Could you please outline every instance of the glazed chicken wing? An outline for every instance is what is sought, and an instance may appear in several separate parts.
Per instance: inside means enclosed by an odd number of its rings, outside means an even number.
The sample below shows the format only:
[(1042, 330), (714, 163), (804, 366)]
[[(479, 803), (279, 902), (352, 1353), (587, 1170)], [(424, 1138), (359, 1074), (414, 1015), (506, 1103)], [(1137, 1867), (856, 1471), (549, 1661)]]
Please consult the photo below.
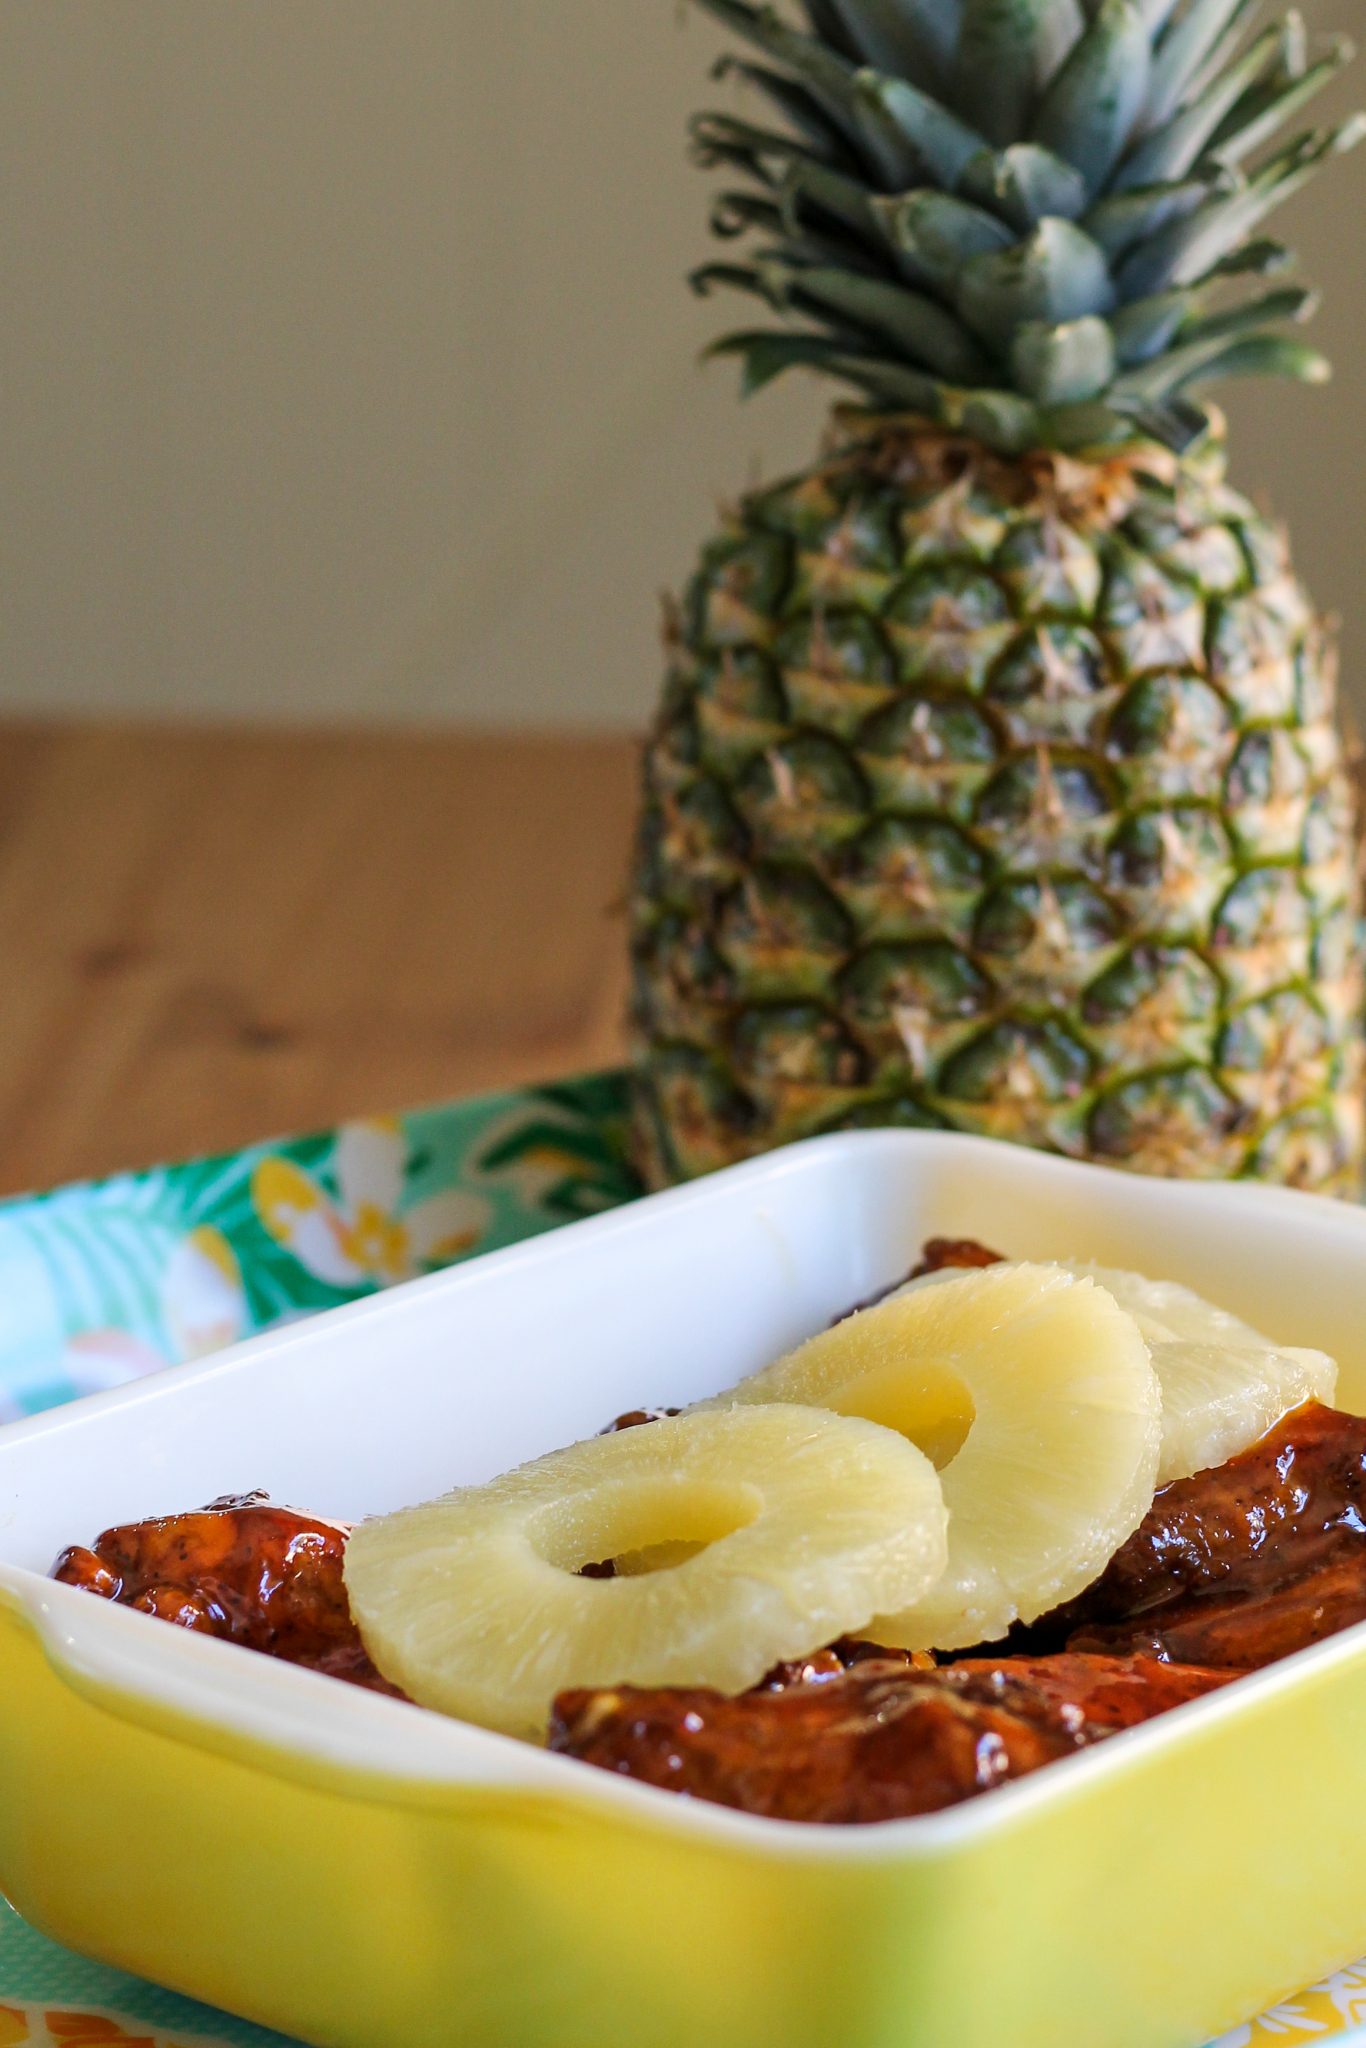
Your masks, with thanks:
[(936, 1272), (949, 1269), (979, 1269), (1003, 1262), (1005, 1257), (973, 1239), (930, 1238), (925, 1244), (920, 1258), (904, 1277), (891, 1283), (866, 1299), (857, 1303), (834, 1320), (838, 1323), (865, 1309), (877, 1306), (910, 1282)]
[(1160, 1490), (1148, 1515), (1092, 1588), (1031, 1631), (1032, 1641), (1048, 1646), (1065, 1641), (1069, 1649), (1155, 1657), (1181, 1663), (1246, 1669), (1263, 1666), (1366, 1618), (1366, 1421), (1313, 1403), (1286, 1417), (1266, 1438), (1223, 1465)]
[(73, 1545), (56, 1561), (54, 1578), (183, 1626), (208, 1633), (380, 1692), (395, 1693), (370, 1661), (350, 1612), (342, 1574), (347, 1526), (270, 1505), (262, 1495), (221, 1498), (202, 1510), (107, 1529), (90, 1548)]
[(1049, 1659), (973, 1660), (930, 1671), (874, 1657), (857, 1661), (838, 1675), (732, 1699), (705, 1690), (618, 1688), (564, 1693), (554, 1704), (550, 1748), (620, 1774), (707, 1801), (774, 1818), (818, 1823), (872, 1823), (929, 1813), (954, 1805), (1228, 1682), (1233, 1673), (1186, 1670), (1144, 1659), (1067, 1656)]
[(953, 1239), (936, 1237), (926, 1241), (920, 1259), (907, 1276), (908, 1280), (915, 1280), (937, 1271), (951, 1269), (982, 1269), (1005, 1261), (1004, 1256), (973, 1239)]

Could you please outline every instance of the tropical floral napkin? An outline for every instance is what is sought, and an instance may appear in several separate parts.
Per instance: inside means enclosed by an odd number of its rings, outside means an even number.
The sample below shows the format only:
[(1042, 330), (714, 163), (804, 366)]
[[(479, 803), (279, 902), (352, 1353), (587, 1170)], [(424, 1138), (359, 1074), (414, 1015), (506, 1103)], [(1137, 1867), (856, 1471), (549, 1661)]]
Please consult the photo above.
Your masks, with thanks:
[(617, 1205), (640, 1191), (624, 1160), (625, 1097), (620, 1076), (602, 1075), (517, 1094), (500, 1094), (383, 1119), (0, 1204), (0, 1420), (11, 1420), (211, 1352), (274, 1325), (361, 1298), (388, 1286)]
[[(0, 1420), (11, 1420), (217, 1350), (244, 1337), (617, 1205), (640, 1193), (624, 1158), (625, 1094), (621, 1075), (609, 1074), (345, 1125), (336, 1130), (0, 1204)], [(57, 1948), (0, 1903), (0, 2048), (291, 2048), (280, 2038)], [(1290, 2048), (1293, 2043), (1366, 2044), (1365, 1961), (1227, 2035), (1215, 2048)]]

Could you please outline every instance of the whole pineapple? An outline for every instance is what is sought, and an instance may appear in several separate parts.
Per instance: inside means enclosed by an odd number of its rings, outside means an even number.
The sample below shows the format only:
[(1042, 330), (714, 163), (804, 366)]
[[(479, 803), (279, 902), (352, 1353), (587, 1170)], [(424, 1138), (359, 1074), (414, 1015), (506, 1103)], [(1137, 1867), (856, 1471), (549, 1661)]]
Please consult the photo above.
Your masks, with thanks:
[(1222, 421), (1190, 397), (1208, 379), (1266, 371), (1317, 380), (1323, 359), (1277, 329), (1312, 310), (1307, 291), (1261, 283), (1290, 259), (1258, 230), (1264, 216), (1363, 131), (1357, 122), (1268, 150), (1281, 124), (1350, 54), (1339, 42), (1311, 62), (1295, 15), (1245, 40), (1258, 0), (804, 0), (805, 27), (749, 0), (700, 0), (760, 54), (730, 62), (777, 121), (709, 112), (693, 128), (698, 158), (733, 174), (712, 223), (747, 253), (698, 272), (697, 285), (742, 288), (787, 322), (725, 338), (752, 390), (794, 364), (823, 370), (858, 391), (814, 470), (742, 500), (668, 623), (670, 679), (648, 753), (633, 910), (638, 1149), (652, 1179), (689, 1176), (813, 1132), (885, 1124), (973, 1130), (1160, 1174), (1262, 1177), (1332, 1191), (1357, 1185), (1362, 1161), (1362, 979), (1352, 777), (1336, 721), (1334, 652), (1291, 568), (1283, 535), (1225, 483)]

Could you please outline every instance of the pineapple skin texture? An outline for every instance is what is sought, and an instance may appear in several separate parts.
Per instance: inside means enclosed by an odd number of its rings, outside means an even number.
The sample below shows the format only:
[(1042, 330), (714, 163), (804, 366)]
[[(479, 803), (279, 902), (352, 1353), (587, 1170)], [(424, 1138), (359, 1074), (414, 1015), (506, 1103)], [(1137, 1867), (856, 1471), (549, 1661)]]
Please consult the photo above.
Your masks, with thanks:
[(839, 414), (827, 455), (810, 473), (749, 494), (728, 518), (666, 626), (669, 678), (647, 749), (631, 908), (637, 1162), (652, 1185), (685, 1179), (818, 1132), (876, 1126), (961, 1129), (1162, 1176), (1253, 1179), (1356, 1195), (1363, 1165), (1361, 901), (1353, 776), (1337, 718), (1335, 649), (1291, 567), (1285, 535), (1226, 484), (1221, 436), (1182, 458), (1147, 444), (1080, 459), (1041, 451), (1016, 460), (924, 423)]

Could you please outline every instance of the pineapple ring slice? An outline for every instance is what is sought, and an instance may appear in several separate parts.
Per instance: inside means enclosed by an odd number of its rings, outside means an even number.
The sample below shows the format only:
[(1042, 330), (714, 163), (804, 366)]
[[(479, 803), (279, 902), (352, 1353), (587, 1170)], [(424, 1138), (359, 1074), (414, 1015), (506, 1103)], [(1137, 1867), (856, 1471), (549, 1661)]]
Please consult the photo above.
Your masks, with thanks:
[[(542, 1741), (552, 1700), (562, 1689), (613, 1685), (704, 1686), (735, 1694), (755, 1684), (778, 1661), (802, 1657), (840, 1635), (862, 1631), (876, 1612), (921, 1598), (945, 1567), (947, 1518), (940, 1482), (931, 1462), (901, 1436), (864, 1419), (784, 1404), (694, 1412), (560, 1450), (492, 1481), (358, 1526), (347, 1545), (344, 1580), (367, 1648), (381, 1672), (418, 1703), (511, 1734)], [(635, 1569), (611, 1579), (578, 1576), (584, 1564), (630, 1554)]]
[[(1094, 1280), (1135, 1320), (1149, 1349), (1162, 1396), (1162, 1438), (1157, 1478), (1159, 1487), (1220, 1465), (1261, 1439), (1287, 1414), (1310, 1400), (1331, 1405), (1337, 1393), (1338, 1365), (1329, 1355), (1312, 1349), (1284, 1347), (1179, 1283), (1076, 1261), (1062, 1261), (1062, 1270)], [(944, 1268), (909, 1283), (902, 1293), (930, 1287), (955, 1277), (956, 1269)]]
[(1097, 1283), (1052, 1266), (1011, 1264), (938, 1277), (937, 1286), (916, 1286), (847, 1319), (745, 1382), (726, 1398), (747, 1403), (801, 1401), (880, 1421), (916, 1442), (939, 1466), (950, 1517), (948, 1568), (919, 1600), (884, 1610), (865, 1631), (872, 1639), (909, 1648), (961, 1648), (1001, 1636), (1016, 1619), (1028, 1621), (1084, 1590), (1149, 1510), (1155, 1486), (1161, 1426), (1158, 1382), (1138, 1326)]
[(1149, 1348), (1161, 1389), (1163, 1419), (1158, 1484), (1163, 1485), (1222, 1464), (1266, 1435), (1287, 1413), (1311, 1400), (1333, 1405), (1339, 1372), (1335, 1361), (1320, 1351), (1283, 1347), (1177, 1282), (1152, 1280), (1129, 1271), (1069, 1263), (1067, 1270), (1093, 1278), (1136, 1322)]

